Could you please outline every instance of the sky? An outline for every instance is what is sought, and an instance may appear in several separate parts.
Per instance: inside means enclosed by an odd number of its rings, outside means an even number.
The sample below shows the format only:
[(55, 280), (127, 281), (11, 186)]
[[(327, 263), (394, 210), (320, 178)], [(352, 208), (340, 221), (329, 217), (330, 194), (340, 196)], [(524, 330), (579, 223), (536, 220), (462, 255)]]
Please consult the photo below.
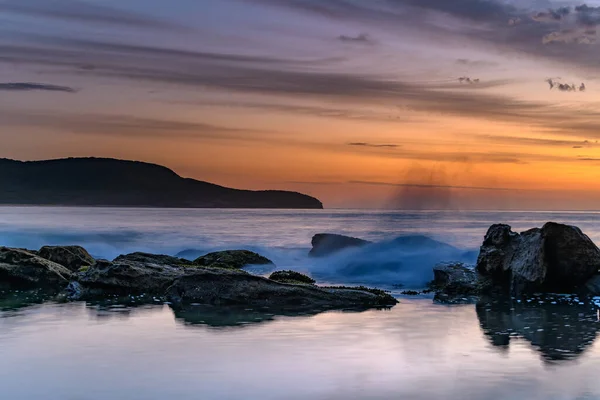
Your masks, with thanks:
[(500, 0), (90, 0), (0, 0), (0, 157), (27, 160), (90, 156), (139, 160), (165, 165), (184, 176), (244, 189), (286, 189), (317, 196), (329, 208), (600, 210), (600, 1)]

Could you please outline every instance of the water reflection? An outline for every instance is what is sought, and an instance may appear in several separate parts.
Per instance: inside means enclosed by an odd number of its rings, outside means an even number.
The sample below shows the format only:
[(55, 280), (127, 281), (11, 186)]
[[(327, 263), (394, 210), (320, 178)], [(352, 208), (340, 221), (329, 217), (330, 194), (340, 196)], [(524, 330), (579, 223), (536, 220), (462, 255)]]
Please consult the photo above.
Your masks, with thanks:
[(512, 341), (517, 340), (524, 340), (540, 353), (544, 361), (548, 363), (556, 363), (576, 359), (586, 351), (592, 345), (598, 334), (600, 327), (598, 320), (598, 308), (592, 303), (582, 303), (563, 298), (539, 298), (520, 301), (512, 300), (483, 300), (476, 305), (476, 310), (479, 321), (484, 334), (495, 348), (506, 353)]
[[(329, 310), (321, 309), (306, 310), (301, 312), (292, 310), (264, 308), (255, 308), (233, 307), (202, 305), (190, 305), (183, 307), (178, 307), (170, 306), (177, 321), (189, 327), (202, 327), (202, 326), (215, 328), (236, 327), (242, 327), (275, 321), (279, 317), (303, 317), (316, 315)], [(349, 309), (345, 312), (359, 312), (366, 311), (366, 309)]]
[(12, 290), (0, 291), (0, 311), (8, 313), (6, 314), (2, 314), (2, 316), (8, 316), (13, 315), (9, 312), (15, 312), (26, 307), (54, 300), (58, 300), (56, 292), (46, 291), (37, 289), (39, 290), (24, 290), (16, 291)]

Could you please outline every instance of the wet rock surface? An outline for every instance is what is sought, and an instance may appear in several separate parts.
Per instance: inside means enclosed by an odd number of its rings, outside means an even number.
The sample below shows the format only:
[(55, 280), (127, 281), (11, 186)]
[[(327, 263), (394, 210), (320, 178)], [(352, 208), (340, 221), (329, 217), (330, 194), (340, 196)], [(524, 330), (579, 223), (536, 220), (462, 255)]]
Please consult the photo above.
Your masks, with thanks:
[(600, 249), (577, 227), (549, 222), (541, 228), (536, 228), (517, 234), (507, 225), (492, 225), (485, 236), (477, 262), (477, 271), (483, 276), (492, 280), (495, 285), (504, 287), (507, 293), (517, 296), (536, 292), (555, 292), (572, 293), (583, 287), (590, 278), (597, 274), (600, 267)]
[(77, 272), (80, 268), (93, 265), (95, 263), (95, 259), (81, 246), (43, 246), (37, 253), (38, 256), (64, 266), (72, 272)]
[(0, 247), (0, 287), (9, 288), (62, 288), (67, 285), (72, 275), (71, 271), (65, 267), (24, 250)]
[(273, 264), (273, 262), (267, 258), (260, 255), (254, 252), (246, 250), (228, 250), (226, 251), (222, 251), (210, 253), (200, 257), (193, 261), (192, 265), (205, 266), (210, 266), (222, 268), (229, 268), (240, 269), (248, 265), (260, 265)]
[(309, 253), (310, 256), (316, 257), (320, 257), (332, 254), (348, 248), (353, 248), (360, 247), (373, 243), (369, 241), (357, 238), (343, 235), (326, 233), (321, 233), (313, 236), (312, 241), (311, 239), (312, 248)]
[(396, 304), (397, 300), (385, 292), (366, 288), (318, 287), (312, 278), (294, 271), (279, 271), (269, 279), (251, 274), (241, 269), (244, 265), (272, 263), (266, 258), (253, 252), (242, 250), (225, 251), (207, 254), (194, 262), (176, 257), (143, 253), (133, 253), (119, 256), (112, 261), (99, 259), (85, 266), (92, 260), (83, 248), (63, 247), (43, 247), (40, 253), (61, 261), (77, 271), (73, 272), (61, 265), (21, 249), (0, 248), (0, 290), (29, 289), (51, 289), (65, 300), (107, 301), (125, 299), (138, 303), (170, 301), (181, 306), (188, 304), (254, 306), (301, 311), (313, 309), (340, 309), (356, 307), (388, 307)]

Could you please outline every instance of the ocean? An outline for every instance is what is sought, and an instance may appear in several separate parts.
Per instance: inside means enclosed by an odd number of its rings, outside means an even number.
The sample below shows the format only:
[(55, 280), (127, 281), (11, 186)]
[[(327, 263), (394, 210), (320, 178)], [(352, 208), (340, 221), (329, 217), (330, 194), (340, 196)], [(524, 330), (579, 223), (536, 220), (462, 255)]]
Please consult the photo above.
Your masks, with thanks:
[[(0, 300), (0, 384), (3, 399), (91, 400), (118, 399), (391, 399), (600, 399), (598, 331), (598, 310), (594, 304), (565, 305), (533, 302), (509, 308), (496, 304), (450, 306), (435, 304), (429, 295), (410, 297), (399, 294), (403, 288), (419, 287), (430, 276), (431, 264), (450, 256), (472, 261), (487, 229), (491, 223), (508, 223), (518, 232), (552, 221), (576, 225), (600, 244), (600, 212), (385, 211), (343, 210), (212, 210), (33, 207), (0, 207), (0, 245), (35, 249), (48, 244), (79, 244), (96, 257), (111, 259), (120, 254), (136, 251), (193, 255), (221, 249), (248, 248), (271, 258), (279, 269), (292, 268), (321, 277), (328, 283), (366, 284), (389, 289), (401, 300), (393, 309), (361, 312), (328, 312), (315, 315), (275, 315), (248, 309), (224, 309), (200, 306), (185, 313), (175, 311), (167, 304), (139, 305), (106, 305), (82, 302), (63, 304), (11, 297)], [(311, 236), (319, 232), (341, 233), (384, 243), (406, 235), (423, 235), (458, 249), (449, 253), (435, 242), (415, 252), (383, 246), (376, 253), (354, 251), (321, 259), (308, 258)], [(348, 269), (348, 263), (359, 260), (360, 268)], [(257, 267), (250, 270), (260, 274), (270, 272)]]

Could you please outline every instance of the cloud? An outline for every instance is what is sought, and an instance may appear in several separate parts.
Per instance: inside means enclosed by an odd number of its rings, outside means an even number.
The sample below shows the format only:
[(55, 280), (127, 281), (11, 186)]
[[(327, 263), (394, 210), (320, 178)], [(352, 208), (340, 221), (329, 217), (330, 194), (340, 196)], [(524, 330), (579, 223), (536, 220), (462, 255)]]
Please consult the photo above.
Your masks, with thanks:
[(400, 145), (392, 144), (376, 144), (364, 142), (352, 142), (347, 144), (350, 146), (363, 147), (384, 148), (396, 148), (400, 147)]
[(0, 83), (0, 91), (45, 91), (60, 92), (75, 93), (78, 91), (75, 89), (70, 87), (38, 83), (24, 82), (12, 82), (10, 83)]
[(139, 28), (170, 29), (179, 29), (182, 27), (156, 18), (141, 14), (126, 11), (106, 6), (100, 5), (78, 0), (9, 0), (0, 3), (0, 12), (13, 13), (27, 16), (57, 19), (72, 22), (117, 25)]
[(568, 7), (563, 7), (556, 9), (550, 9), (547, 11), (542, 11), (535, 14), (532, 17), (533, 20), (539, 22), (560, 22), (571, 13), (571, 9)]
[(366, 44), (373, 44), (373, 42), (369, 35), (365, 33), (362, 33), (356, 36), (352, 36), (342, 35), (338, 36), (338, 40), (349, 43)]
[(521, 189), (498, 187), (487, 187), (471, 186), (449, 185), (424, 184), (402, 183), (379, 182), (377, 181), (367, 181), (353, 180), (347, 182), (350, 184), (366, 185), (375, 186), (408, 187), (414, 188), (435, 189), (458, 189), (462, 190), (493, 191), (510, 191), (519, 190)]
[(482, 60), (473, 60), (461, 58), (456, 60), (456, 64), (460, 65), (476, 67), (485, 67), (496, 66), (499, 64), (494, 62)]
[(518, 145), (516, 146), (529, 145), (535, 147), (541, 146), (548, 147), (570, 147), (574, 148), (593, 147), (593, 143), (587, 140), (582, 141), (568, 140), (554, 139), (544, 138), (524, 137), (488, 135), (475, 135), (476, 138), (495, 143), (510, 145)]
[[(505, 82), (483, 83), (476, 85), (451, 85), (447, 83), (406, 81), (364, 73), (331, 72), (338, 62), (334, 59), (315, 60), (278, 58), (269, 56), (196, 52), (178, 49), (169, 49), (148, 45), (143, 46), (109, 41), (91, 41), (63, 38), (27, 36), (22, 44), (0, 44), (0, 61), (28, 65), (69, 68), (84, 77), (106, 77), (143, 83), (147, 86), (155, 83), (176, 85), (191, 90), (198, 88), (226, 92), (269, 96), (275, 104), (283, 97), (304, 101), (328, 103), (333, 100), (362, 107), (386, 105), (391, 108), (428, 113), (522, 124), (535, 128), (552, 130), (570, 135), (600, 137), (600, 112), (595, 109), (574, 112), (542, 101), (525, 101), (511, 96), (488, 92), (484, 88), (501, 85)], [(355, 118), (380, 118), (381, 114), (357, 111), (349, 113), (340, 107), (338, 115)], [(299, 113), (328, 112), (282, 104), (290, 112), (295, 107)], [(81, 65), (94, 65), (93, 69), (82, 70)], [(401, 118), (405, 114), (399, 111), (393, 118)]]
[(248, 133), (259, 133), (255, 130), (231, 128), (202, 123), (155, 118), (151, 118), (109, 114), (75, 114), (11, 111), (0, 111), (0, 118), (5, 126), (38, 126), (66, 131), (79, 134), (96, 134), (101, 135), (145, 138), (150, 137), (184, 137), (192, 139), (205, 139), (209, 138), (222, 139), (238, 139), (246, 137)]

